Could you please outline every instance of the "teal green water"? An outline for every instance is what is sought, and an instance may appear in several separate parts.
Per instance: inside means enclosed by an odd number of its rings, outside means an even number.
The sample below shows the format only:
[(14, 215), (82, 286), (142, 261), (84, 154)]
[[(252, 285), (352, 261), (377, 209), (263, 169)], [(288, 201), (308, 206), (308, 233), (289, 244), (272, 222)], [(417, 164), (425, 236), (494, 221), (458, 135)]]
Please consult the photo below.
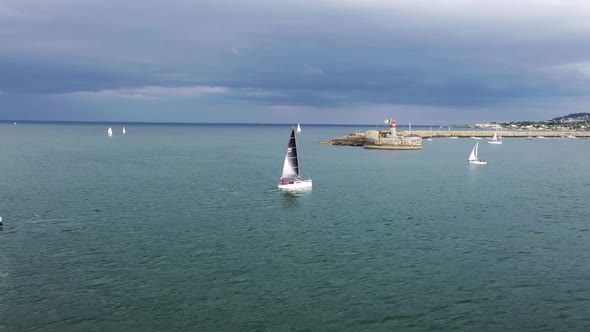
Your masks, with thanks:
[(106, 138), (106, 125), (0, 124), (0, 213), (6, 222), (0, 233), (0, 330), (7, 331), (191, 331), (259, 331), (492, 330), (590, 330), (590, 170), (590, 140), (546, 139), (542, 140), (506, 139), (499, 147), (480, 141), (480, 157), (489, 161), (487, 166), (469, 166), (466, 161), (475, 141), (436, 139), (419, 151), (384, 151), (322, 145), (318, 142), (367, 127), (304, 126), (299, 141), (304, 171), (314, 179), (314, 190), (296, 195), (276, 190), (290, 130), (288, 126), (173, 126), (127, 125), (128, 136), (120, 135), (121, 126), (113, 126), (116, 137)]

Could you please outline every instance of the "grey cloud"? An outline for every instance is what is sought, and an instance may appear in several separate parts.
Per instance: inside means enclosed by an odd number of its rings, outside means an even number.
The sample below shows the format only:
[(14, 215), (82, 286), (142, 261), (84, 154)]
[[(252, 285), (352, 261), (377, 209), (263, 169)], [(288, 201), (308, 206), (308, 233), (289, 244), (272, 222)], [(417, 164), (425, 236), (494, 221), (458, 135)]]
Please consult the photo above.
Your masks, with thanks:
[(352, 103), (397, 104), (464, 107), (476, 109), (546, 96), (584, 96), (590, 84), (585, 76), (579, 73), (571, 84), (572, 64), (588, 63), (590, 26), (587, 22), (590, 6), (582, 2), (549, 3), (542, 0), (519, 2), (481, 0), (477, 2), (453, 1), (425, 2), (306, 0), (288, 3), (265, 0), (254, 0), (236, 3), (228, 0), (175, 0), (164, 2), (51, 0), (41, 2), (32, 0), (5, 0), (0, 9), (0, 91), (25, 93), (64, 93), (110, 91), (132, 91), (147, 87), (178, 88), (194, 86), (216, 86), (232, 90), (222, 97), (235, 102), (321, 106), (342, 106)]

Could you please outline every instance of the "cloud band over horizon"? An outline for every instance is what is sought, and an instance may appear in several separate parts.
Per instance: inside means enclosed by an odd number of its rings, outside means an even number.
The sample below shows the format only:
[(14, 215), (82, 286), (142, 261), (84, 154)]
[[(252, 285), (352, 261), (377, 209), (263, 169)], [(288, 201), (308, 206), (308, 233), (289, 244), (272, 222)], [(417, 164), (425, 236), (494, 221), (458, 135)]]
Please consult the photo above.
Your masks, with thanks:
[(427, 1), (303, 1), (292, 3), (252, 0), (237, 3), (225, 0), (196, 2), (181, 0), (140, 4), (132, 1), (97, 1), (49, 0), (41, 3), (31, 0), (4, 0), (0, 7), (0, 119), (60, 120), (69, 119), (205, 122), (223, 120), (224, 113), (230, 122), (270, 122), (291, 121), (313, 123), (352, 123), (364, 119), (369, 123), (391, 117), (418, 123), (455, 123), (530, 119), (539, 120), (574, 112), (586, 111), (590, 87), (590, 19), (590, 4), (583, 1), (532, 0), (519, 2), (447, 0), (434, 3)]

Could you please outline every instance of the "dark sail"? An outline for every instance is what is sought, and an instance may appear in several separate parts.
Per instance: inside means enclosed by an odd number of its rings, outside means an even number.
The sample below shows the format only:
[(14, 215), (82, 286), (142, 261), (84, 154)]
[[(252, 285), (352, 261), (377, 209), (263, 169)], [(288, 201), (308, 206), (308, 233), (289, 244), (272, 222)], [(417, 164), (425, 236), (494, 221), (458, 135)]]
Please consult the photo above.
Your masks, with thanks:
[(293, 128), (289, 141), (287, 151), (285, 158), (283, 171), (282, 178), (299, 178), (299, 169), (297, 151), (295, 134), (295, 130)]

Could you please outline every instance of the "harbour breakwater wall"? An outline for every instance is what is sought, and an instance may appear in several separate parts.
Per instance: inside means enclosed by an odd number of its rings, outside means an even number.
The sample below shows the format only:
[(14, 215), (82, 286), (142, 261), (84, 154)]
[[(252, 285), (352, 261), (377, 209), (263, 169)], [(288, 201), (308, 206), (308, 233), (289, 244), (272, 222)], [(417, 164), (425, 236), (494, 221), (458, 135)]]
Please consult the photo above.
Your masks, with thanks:
[(321, 142), (323, 144), (350, 146), (362, 146), (369, 149), (379, 149), (402, 150), (416, 150), (422, 148), (422, 138), (415, 135), (409, 135), (406, 137), (397, 135), (393, 135), (388, 131), (379, 131), (375, 130), (373, 131), (368, 131), (365, 133), (358, 133), (334, 139), (329, 141)]
[(418, 136), (403, 136), (393, 135), (389, 132), (385, 132), (373, 130), (365, 132), (365, 141), (363, 147), (371, 149), (385, 149), (408, 150), (414, 150), (422, 148), (422, 138)]
[[(422, 139), (431, 137), (436, 138), (468, 138), (475, 137), (490, 138), (494, 136), (495, 131), (443, 131), (408, 131), (397, 132), (397, 136), (392, 136), (389, 131), (368, 131), (365, 133), (356, 133), (326, 141), (320, 143), (325, 144), (347, 146), (362, 146), (366, 148), (383, 149), (413, 150), (422, 148)], [(498, 135), (504, 138), (536, 138), (540, 137), (551, 138), (590, 138), (590, 131), (536, 131), (532, 132), (520, 131), (498, 131)]]
[[(556, 138), (561, 137), (572, 137), (583, 138), (590, 137), (590, 131), (497, 131), (498, 135), (504, 138), (516, 138), (539, 137), (539, 136)], [(411, 131), (411, 134), (417, 135), (423, 138), (433, 137), (434, 138), (443, 138), (456, 137), (460, 138), (481, 137), (488, 137), (490, 138), (494, 136), (495, 131), (487, 131), (465, 130), (449, 131), (445, 130), (437, 131), (427, 131)], [(398, 132), (398, 135), (403, 136), (409, 135), (408, 131), (401, 132)]]

